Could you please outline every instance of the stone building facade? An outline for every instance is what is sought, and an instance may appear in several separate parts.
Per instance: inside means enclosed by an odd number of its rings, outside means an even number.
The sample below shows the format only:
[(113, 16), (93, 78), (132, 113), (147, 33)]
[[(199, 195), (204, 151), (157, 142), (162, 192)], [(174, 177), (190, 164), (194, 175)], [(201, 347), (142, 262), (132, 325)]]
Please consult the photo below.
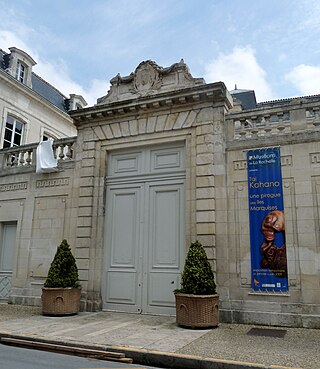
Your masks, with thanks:
[[(6, 298), (13, 303), (39, 304), (42, 286), (57, 245), (66, 237), (76, 256), (82, 287), (82, 308), (89, 311), (102, 309), (154, 314), (174, 314), (174, 299), (172, 291), (179, 286), (184, 259), (190, 242), (197, 239), (203, 244), (215, 270), (220, 303), (221, 320), (227, 322), (314, 327), (320, 327), (318, 186), (320, 171), (319, 97), (294, 99), (257, 106), (250, 110), (243, 110), (238, 101), (234, 100), (222, 82), (207, 84), (201, 79), (193, 78), (183, 60), (165, 69), (150, 61), (140, 63), (131, 75), (112, 79), (109, 94), (100, 98), (95, 106), (70, 112), (78, 132), (77, 139), (66, 139), (55, 142), (59, 159), (59, 173), (36, 174), (34, 170), (35, 156), (32, 146), (18, 149), (22, 160), (14, 165), (6, 165), (12, 155), (18, 155), (13, 149), (0, 151), (0, 216), (3, 260), (12, 260), (12, 272)], [(253, 293), (250, 284), (250, 252), (245, 151), (251, 148), (280, 145), (282, 162), (285, 203), (290, 287), (288, 293)], [(10, 233), (15, 248), (3, 252), (6, 239), (5, 225), (14, 226), (15, 234)]]
[(85, 107), (86, 103), (82, 96), (71, 94), (68, 98), (47, 82), (33, 72), (33, 68), (36, 63), (31, 56), (24, 51), (15, 47), (11, 47), (8, 53), (0, 49), (0, 147), (4, 148), (37, 142), (50, 137), (54, 139), (75, 136), (77, 132), (72, 120), (68, 114), (68, 111), (77, 107)]
[[(320, 170), (319, 154), (320, 150), (319, 112), (320, 100), (319, 95), (258, 104), (255, 109), (230, 113), (226, 120), (227, 144), (226, 159), (226, 185), (221, 188), (222, 194), (216, 189), (216, 212), (220, 213), (224, 209), (228, 209), (225, 215), (226, 222), (217, 223), (216, 244), (228, 244), (228, 268), (224, 269), (228, 274), (224, 279), (229, 285), (226, 292), (233, 297), (224, 305), (235, 321), (248, 322), (257, 321), (264, 324), (274, 325), (279, 323), (290, 326), (319, 327), (319, 300), (320, 270), (319, 245), (319, 190), (318, 186)], [(280, 145), (283, 185), (287, 251), (289, 289), (288, 293), (255, 293), (251, 290), (250, 271), (250, 248), (248, 222), (248, 180), (246, 170), (246, 151), (249, 149)], [(219, 269), (222, 264), (217, 260), (217, 272), (220, 276)]]

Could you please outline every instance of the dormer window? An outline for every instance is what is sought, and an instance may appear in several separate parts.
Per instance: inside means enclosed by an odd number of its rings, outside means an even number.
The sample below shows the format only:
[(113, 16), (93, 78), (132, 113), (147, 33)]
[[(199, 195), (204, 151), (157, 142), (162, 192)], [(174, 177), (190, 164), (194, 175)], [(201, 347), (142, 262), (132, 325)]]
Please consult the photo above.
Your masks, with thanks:
[(8, 59), (9, 62), (7, 67), (7, 71), (13, 77), (20, 82), (29, 87), (32, 88), (32, 68), (36, 63), (32, 58), (32, 57), (22, 50), (14, 47), (9, 48), (11, 53)]
[(21, 82), (24, 83), (25, 77), (26, 68), (24, 64), (19, 61), (17, 62), (16, 73), (16, 79)]
[(66, 100), (67, 106), (68, 106), (68, 110), (78, 110), (84, 108), (87, 104), (87, 103), (84, 98), (80, 95), (72, 94), (70, 94), (70, 98)]

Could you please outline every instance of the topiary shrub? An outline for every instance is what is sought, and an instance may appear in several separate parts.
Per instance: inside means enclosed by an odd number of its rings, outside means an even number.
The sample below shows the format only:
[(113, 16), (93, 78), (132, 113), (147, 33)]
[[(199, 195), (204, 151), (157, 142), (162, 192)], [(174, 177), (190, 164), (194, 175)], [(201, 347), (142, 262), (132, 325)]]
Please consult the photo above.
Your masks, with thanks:
[(214, 276), (212, 268), (209, 262), (205, 251), (202, 245), (197, 241), (192, 243), (190, 247), (186, 258), (185, 263), (184, 269), (182, 275), (182, 288), (173, 292), (177, 293), (179, 292), (181, 293), (199, 295), (211, 295), (216, 294), (216, 285), (214, 280)]
[(44, 287), (49, 288), (58, 288), (75, 287), (79, 287), (79, 283), (78, 270), (76, 264), (75, 258), (72, 254), (70, 247), (67, 240), (63, 240), (57, 249), (55, 256), (48, 271), (48, 275), (44, 284)]

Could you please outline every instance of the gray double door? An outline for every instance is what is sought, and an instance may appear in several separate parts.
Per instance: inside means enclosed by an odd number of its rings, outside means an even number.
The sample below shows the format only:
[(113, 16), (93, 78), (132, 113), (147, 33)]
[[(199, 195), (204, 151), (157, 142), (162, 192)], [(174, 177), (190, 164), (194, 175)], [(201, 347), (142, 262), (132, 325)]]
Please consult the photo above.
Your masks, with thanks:
[(184, 258), (185, 214), (185, 161), (184, 146), (153, 149), (144, 149), (121, 153), (114, 153), (109, 156), (108, 167), (106, 207), (105, 246), (105, 268), (103, 294), (103, 309), (141, 313), (175, 314), (175, 306), (173, 290), (180, 285), (181, 266)]

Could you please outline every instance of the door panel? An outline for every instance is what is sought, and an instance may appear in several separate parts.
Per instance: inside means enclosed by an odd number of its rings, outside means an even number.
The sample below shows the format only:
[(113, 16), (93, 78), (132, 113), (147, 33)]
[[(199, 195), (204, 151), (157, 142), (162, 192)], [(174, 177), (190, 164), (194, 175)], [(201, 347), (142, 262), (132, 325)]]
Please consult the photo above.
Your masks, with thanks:
[(111, 232), (112, 236), (111, 245), (111, 267), (116, 267), (118, 266), (132, 268), (136, 267), (136, 258), (138, 225), (136, 221), (136, 218), (138, 202), (137, 198), (138, 196), (137, 192), (132, 190), (129, 192), (112, 191), (112, 227)]
[(183, 250), (184, 228), (182, 219), (184, 219), (184, 186), (183, 182), (174, 181), (168, 182), (161, 184), (154, 183), (149, 185), (149, 199), (148, 236), (148, 240), (146, 250), (146, 261), (145, 265), (147, 268), (144, 272), (144, 280), (148, 280), (147, 287), (148, 299), (143, 301), (145, 302), (143, 310), (148, 313), (160, 313), (166, 310), (168, 314), (174, 314), (174, 308), (175, 304), (173, 290), (178, 288), (180, 279), (182, 254)]
[(126, 188), (114, 186), (108, 189), (108, 203), (106, 235), (109, 247), (107, 257), (105, 308), (133, 312), (141, 311), (141, 284), (138, 280), (139, 262), (140, 235), (141, 193), (141, 187), (137, 186)]
[(171, 267), (178, 268), (179, 264), (180, 218), (180, 192), (178, 187), (163, 185), (161, 186), (154, 186), (150, 187), (150, 212), (149, 239), (151, 240), (152, 254), (152, 268)]
[(115, 304), (124, 304), (137, 305), (136, 276), (136, 272), (130, 272), (122, 270), (118, 271), (109, 270), (107, 278), (107, 302)]
[(176, 273), (171, 273), (160, 271), (154, 271), (149, 274), (148, 281), (148, 298), (147, 303), (143, 311), (146, 313), (162, 314), (164, 313), (172, 315), (175, 313), (175, 300), (173, 292), (179, 286), (180, 282), (180, 275)]
[(154, 172), (166, 171), (184, 169), (185, 166), (184, 161), (183, 151), (181, 147), (180, 148), (164, 149), (151, 150), (151, 171)]
[(130, 173), (128, 174), (132, 175), (141, 172), (142, 160), (141, 156), (141, 152), (133, 152), (129, 154), (116, 154), (112, 156), (111, 157), (111, 163), (108, 169), (109, 174), (113, 176), (117, 176)]

